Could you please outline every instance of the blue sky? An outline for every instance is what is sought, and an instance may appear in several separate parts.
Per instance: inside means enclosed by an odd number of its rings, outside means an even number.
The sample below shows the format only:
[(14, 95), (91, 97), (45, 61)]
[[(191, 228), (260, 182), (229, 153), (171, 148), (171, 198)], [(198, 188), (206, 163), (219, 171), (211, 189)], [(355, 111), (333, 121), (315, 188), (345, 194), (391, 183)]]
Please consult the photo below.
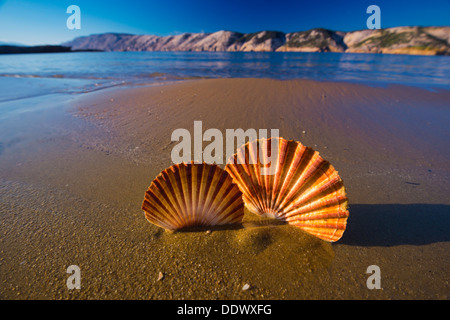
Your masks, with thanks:
[[(276, 30), (286, 32), (300, 31), (318, 27), (344, 31), (360, 30), (366, 28), (366, 21), (369, 16), (366, 12), (368, 6), (374, 4), (381, 8), (381, 28), (407, 25), (436, 26), (450, 26), (450, 0), (409, 1), (399, 0), (382, 1), (376, 0), (367, 1), (363, 0), (333, 1), (322, 0), (318, 1), (283, 0), (271, 1), (235, 0), (200, 0), (118, 1), (56, 0), (48, 1), (14, 0), (0, 0), (0, 41), (21, 43), (30, 45), (43, 44), (59, 44), (79, 36), (108, 32), (121, 32), (125, 33), (167, 35), (189, 32), (214, 32), (220, 30), (238, 31), (247, 33), (265, 30)], [(69, 16), (66, 12), (67, 6), (74, 4), (81, 8), (81, 30), (69, 30), (66, 26), (66, 21)]]

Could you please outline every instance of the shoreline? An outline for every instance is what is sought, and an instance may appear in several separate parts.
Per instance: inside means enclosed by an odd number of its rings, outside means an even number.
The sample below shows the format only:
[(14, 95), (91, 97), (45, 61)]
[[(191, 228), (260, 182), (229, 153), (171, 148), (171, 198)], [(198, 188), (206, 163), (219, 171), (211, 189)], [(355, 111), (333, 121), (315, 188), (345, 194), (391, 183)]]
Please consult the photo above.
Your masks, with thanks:
[[(234, 79), (189, 80), (160, 86), (107, 89), (74, 97), (69, 104), (13, 116), (1, 130), (0, 174), (2, 235), (2, 253), (0, 263), (0, 296), (4, 299), (361, 299), (448, 299), (449, 223), (449, 180), (450, 176), (448, 127), (450, 90), (436, 92), (407, 87), (376, 88), (355, 84), (306, 80)], [(347, 229), (339, 242), (330, 244), (317, 239), (292, 226), (266, 226), (233, 230), (215, 230), (211, 232), (169, 233), (147, 222), (140, 208), (146, 189), (159, 172), (171, 165), (170, 153), (174, 145), (170, 138), (175, 128), (184, 128), (192, 133), (194, 119), (203, 121), (203, 129), (216, 128), (223, 132), (228, 128), (279, 128), (281, 136), (299, 141), (315, 149), (338, 170), (344, 181), (350, 201), (350, 215)], [(382, 290), (369, 290), (366, 286), (367, 266), (380, 265)], [(66, 267), (79, 264), (82, 274), (81, 290), (68, 290)], [(254, 221), (257, 217), (246, 211), (244, 221)], [(248, 291), (240, 290), (247, 283), (252, 287)], [(164, 273), (164, 279), (158, 281), (159, 272)]]
[[(448, 80), (444, 75), (448, 73), (450, 60), (440, 57), (385, 57), (375, 54), (360, 56), (346, 56), (342, 54), (326, 55), (307, 53), (272, 55), (268, 53), (218, 53), (200, 54), (185, 52), (163, 52), (159, 53), (147, 52), (101, 52), (97, 53), (81, 53), (52, 55), (3, 56), (3, 72), (0, 76), (0, 84), (10, 89), (0, 94), (0, 101), (32, 95), (52, 93), (82, 93), (97, 90), (107, 86), (133, 86), (144, 85), (154, 82), (191, 79), (222, 79), (227, 77), (232, 79), (247, 78), (295, 80), (308, 79), (323, 82), (331, 81), (380, 87), (398, 84), (431, 90), (450, 89)], [(21, 65), (29, 62), (55, 65), (50, 69), (37, 69), (23, 70)], [(66, 69), (65, 65), (67, 60), (74, 61)], [(133, 61), (129, 68), (125, 67), (128, 61)], [(412, 64), (416, 66), (412, 74), (411, 69)], [(87, 65), (82, 61), (90, 61)]]

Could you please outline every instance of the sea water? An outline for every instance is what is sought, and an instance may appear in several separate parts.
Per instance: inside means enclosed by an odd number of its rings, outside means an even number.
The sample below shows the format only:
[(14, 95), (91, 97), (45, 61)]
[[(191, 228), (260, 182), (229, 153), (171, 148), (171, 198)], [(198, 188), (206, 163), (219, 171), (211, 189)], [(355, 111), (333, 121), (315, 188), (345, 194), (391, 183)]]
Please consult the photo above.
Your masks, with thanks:
[(116, 86), (132, 86), (159, 82), (203, 78), (238, 78), (309, 79), (321, 81), (344, 81), (374, 85), (400, 84), (417, 86), (429, 89), (439, 88), (450, 89), (450, 56), (425, 56), (341, 53), (314, 53), (274, 52), (270, 53), (248, 52), (77, 52), (75, 53), (28, 54), (0, 55), (0, 113), (2, 102), (53, 94), (76, 94)]

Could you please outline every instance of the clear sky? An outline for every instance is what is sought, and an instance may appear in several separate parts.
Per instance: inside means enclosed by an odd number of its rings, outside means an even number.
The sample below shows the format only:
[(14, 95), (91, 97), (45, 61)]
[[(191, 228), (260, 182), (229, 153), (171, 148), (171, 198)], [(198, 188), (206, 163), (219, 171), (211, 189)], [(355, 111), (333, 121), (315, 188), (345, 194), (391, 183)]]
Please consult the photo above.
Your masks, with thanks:
[[(19, 0), (0, 0), (0, 41), (21, 43), (29, 45), (44, 44), (59, 44), (79, 36), (109, 32), (117, 32), (139, 34), (172, 35), (187, 32), (213, 32), (221, 30), (237, 31), (247, 33), (265, 30), (274, 30), (286, 32), (302, 31), (318, 27), (344, 31), (362, 30), (366, 28), (366, 21), (369, 16), (366, 12), (368, 6), (374, 4), (381, 8), (381, 28), (410, 25), (431, 26), (450, 26), (450, 0), (382, 0), (350, 0), (344, 1), (312, 0), (308, 1), (294, 0), (259, 1), (249, 0), (160, 0), (156, 1), (114, 0), (49, 0), (45, 1)], [(81, 30), (69, 30), (66, 25), (66, 20), (71, 15), (66, 13), (67, 6), (74, 4), (81, 8)]]

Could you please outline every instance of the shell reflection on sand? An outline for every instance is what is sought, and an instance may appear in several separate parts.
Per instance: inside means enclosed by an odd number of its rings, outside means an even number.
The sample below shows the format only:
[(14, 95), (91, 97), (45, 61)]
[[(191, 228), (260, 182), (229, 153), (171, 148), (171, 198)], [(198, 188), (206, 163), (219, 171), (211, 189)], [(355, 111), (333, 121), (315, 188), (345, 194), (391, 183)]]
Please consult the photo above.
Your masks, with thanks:
[[(165, 257), (161, 268), (169, 271), (168, 279), (177, 278), (182, 278), (190, 284), (185, 288), (200, 291), (203, 285), (210, 292), (229, 292), (228, 297), (261, 299), (261, 294), (266, 295), (268, 288), (274, 292), (274, 297), (286, 299), (293, 298), (306, 287), (317, 281), (317, 277), (325, 276), (334, 259), (335, 255), (332, 244), (321, 240), (312, 235), (286, 223), (275, 225), (268, 224), (255, 214), (246, 211), (241, 228), (212, 227), (210, 235), (205, 232), (180, 232), (172, 233), (162, 232), (159, 237), (153, 240), (153, 244), (161, 247), (161, 256)], [(246, 293), (240, 290), (245, 283), (251, 284), (251, 289)]]
[[(315, 151), (293, 140), (289, 141), (282, 138), (271, 138), (252, 141), (239, 148), (237, 152), (228, 162), (225, 169), (230, 173), (242, 192), (245, 205), (249, 210), (261, 216), (271, 217), (288, 222), (321, 239), (332, 242), (339, 240), (345, 231), (348, 215), (348, 201), (343, 183), (336, 170)], [(275, 170), (274, 174), (267, 174), (261, 173), (261, 169), (267, 166), (270, 161), (275, 161)], [(273, 139), (278, 143), (278, 153), (274, 156), (270, 154)]]
[(192, 163), (187, 164), (183, 163), (174, 165), (160, 173), (147, 190), (142, 206), (147, 220), (167, 230), (173, 231), (184, 228), (232, 224), (241, 222), (244, 214), (244, 205), (241, 192), (227, 172), (215, 165)]

